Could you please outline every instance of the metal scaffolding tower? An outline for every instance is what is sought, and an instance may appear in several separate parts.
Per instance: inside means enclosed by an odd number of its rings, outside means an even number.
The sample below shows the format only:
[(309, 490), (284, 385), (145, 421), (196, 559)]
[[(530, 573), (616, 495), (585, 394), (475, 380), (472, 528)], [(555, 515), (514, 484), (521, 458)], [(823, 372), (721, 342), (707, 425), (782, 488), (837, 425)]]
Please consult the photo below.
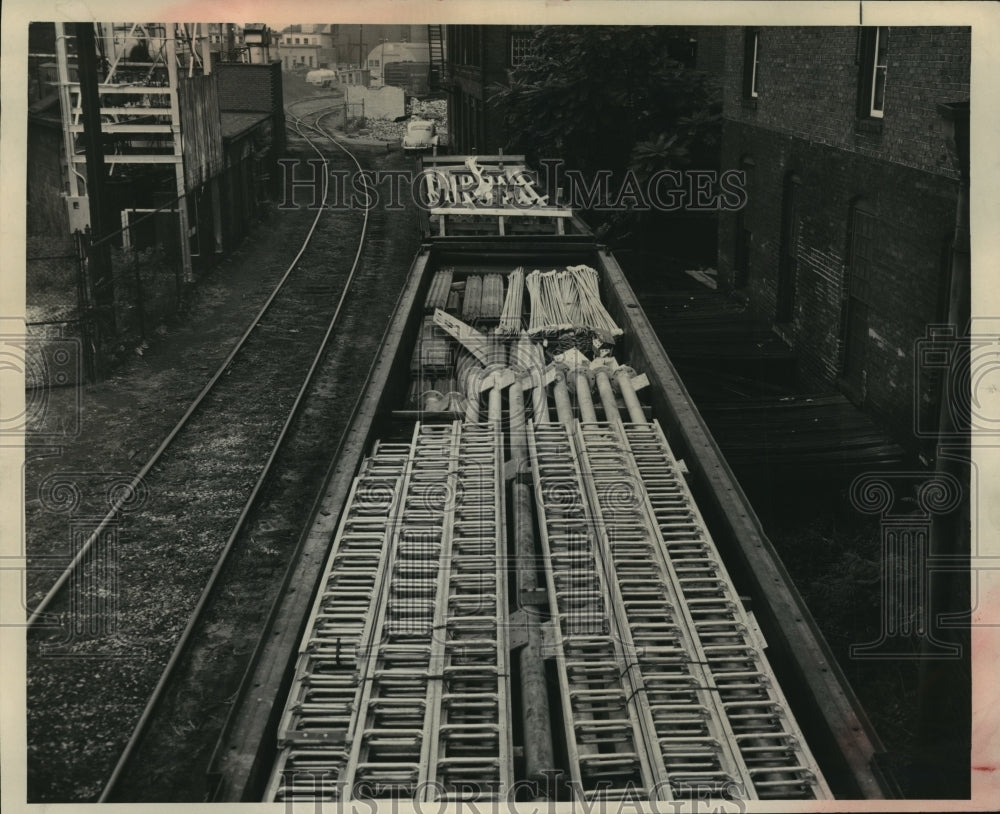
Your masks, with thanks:
[[(211, 68), (206, 23), (98, 23), (96, 27), (100, 135), (97, 140), (103, 147), (106, 178), (127, 166), (162, 165), (171, 167), (176, 185), (176, 207), (180, 249), (185, 281), (191, 279), (190, 231), (182, 143), (182, 122), (178, 93), (178, 77), (210, 74)], [(63, 130), (64, 157), (67, 165), (70, 228), (82, 230), (87, 226), (87, 186), (85, 145), (87, 137), (77, 39), (70, 26), (56, 22), (56, 44), (60, 105)]]

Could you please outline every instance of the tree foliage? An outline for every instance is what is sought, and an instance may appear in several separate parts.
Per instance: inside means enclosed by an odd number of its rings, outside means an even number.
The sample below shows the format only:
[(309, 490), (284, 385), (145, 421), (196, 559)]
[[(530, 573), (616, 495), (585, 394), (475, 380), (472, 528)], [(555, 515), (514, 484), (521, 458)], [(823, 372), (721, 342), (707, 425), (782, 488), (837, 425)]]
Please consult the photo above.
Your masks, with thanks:
[(503, 109), (510, 137), (508, 148), (525, 153), (534, 164), (541, 158), (561, 158), (570, 167), (589, 172), (608, 168), (617, 176), (631, 168), (641, 180), (657, 170), (695, 165), (708, 169), (716, 168), (721, 111), (717, 88), (706, 74), (689, 68), (669, 55), (677, 43), (679, 28), (642, 26), (607, 27), (549, 26), (536, 30), (532, 55), (510, 73), (508, 86), (494, 86), (490, 102)]

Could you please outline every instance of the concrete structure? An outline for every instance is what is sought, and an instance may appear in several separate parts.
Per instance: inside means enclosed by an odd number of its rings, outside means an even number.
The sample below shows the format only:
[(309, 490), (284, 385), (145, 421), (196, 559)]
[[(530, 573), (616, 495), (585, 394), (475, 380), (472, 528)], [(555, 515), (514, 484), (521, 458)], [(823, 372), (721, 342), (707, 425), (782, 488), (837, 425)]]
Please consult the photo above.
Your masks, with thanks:
[(338, 68), (335, 72), (335, 81), (340, 84), (349, 85), (358, 85), (369, 86), (370, 82), (370, 73), (368, 69), (350, 68)]
[(422, 66), (425, 76), (429, 66), (429, 51), (427, 43), (406, 43), (385, 41), (372, 48), (368, 55), (367, 64), (371, 77), (371, 82), (376, 85), (384, 85), (384, 66), (397, 63), (411, 63), (417, 67)]
[(246, 52), (246, 61), (252, 64), (266, 64), (271, 62), (270, 50), (272, 42), (272, 32), (265, 24), (259, 23), (246, 24), (244, 31)]
[(394, 119), (406, 114), (404, 89), (390, 86), (378, 88), (370, 88), (359, 85), (344, 85), (343, 89), (345, 93), (345, 102), (349, 107), (351, 116), (357, 116), (367, 118), (381, 118)]
[(244, 39), (244, 28), (236, 23), (205, 23), (207, 37), (211, 51), (216, 54), (219, 61), (245, 61), (247, 55)]
[[(244, 202), (238, 221), (233, 211), (227, 215), (226, 248), (234, 247), (246, 235), (262, 201), (269, 199), (279, 181), (277, 160), (285, 151), (284, 111), (280, 61), (273, 61), (265, 65), (229, 63), (218, 66), (216, 75), (219, 86), (219, 105), (227, 171), (228, 199), (238, 198)], [(232, 191), (238, 186), (240, 191)]]
[(719, 244), (719, 285), (744, 293), (754, 313), (774, 321), (777, 331), (797, 350), (801, 377), (813, 387), (836, 385), (907, 439), (916, 413), (936, 409), (931, 377), (915, 376), (915, 351), (928, 326), (948, 319), (952, 242), (960, 196), (959, 160), (948, 142), (950, 125), (938, 107), (943, 103), (968, 102), (971, 37), (968, 28), (784, 28), (727, 30), (722, 167), (746, 170), (749, 199), (742, 211), (721, 214)]

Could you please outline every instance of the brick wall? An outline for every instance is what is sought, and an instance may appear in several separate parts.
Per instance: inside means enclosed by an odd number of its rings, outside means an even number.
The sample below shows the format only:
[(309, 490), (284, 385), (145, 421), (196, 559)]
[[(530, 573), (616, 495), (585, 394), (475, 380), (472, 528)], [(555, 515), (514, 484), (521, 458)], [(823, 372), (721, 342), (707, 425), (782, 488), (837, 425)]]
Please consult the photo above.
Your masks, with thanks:
[(859, 27), (787, 28), (759, 28), (758, 97), (753, 104), (743, 101), (743, 28), (730, 28), (726, 35), (727, 71), (724, 84), (724, 105), (726, 118), (794, 135), (816, 143), (828, 145), (928, 171), (957, 177), (957, 168), (947, 148), (943, 123), (936, 109), (937, 103), (969, 100), (971, 33), (969, 28), (891, 27), (888, 34), (884, 118), (869, 132), (859, 132), (857, 113), (859, 62)]
[(281, 109), (282, 98), (281, 87), (281, 66), (279, 62), (272, 62), (267, 64), (219, 63), (213, 70), (217, 77), (220, 110), (230, 112), (273, 112)]
[(280, 62), (274, 61), (266, 64), (220, 63), (212, 69), (216, 77), (219, 108), (221, 112), (266, 112), (272, 115), (273, 153), (275, 157), (284, 153), (285, 145), (283, 91)]
[(725, 64), (728, 28), (715, 26), (696, 26), (691, 29), (691, 35), (697, 42), (695, 66), (697, 70), (705, 71), (717, 76), (722, 74)]
[[(450, 66), (453, 85), (449, 94), (449, 131), (452, 152), (461, 154), (473, 151), (482, 154), (494, 154), (507, 143), (507, 135), (502, 112), (489, 104), (490, 86), (495, 83), (506, 83), (510, 56), (510, 26), (478, 26), (481, 45), (474, 64), (456, 64), (453, 60)], [(467, 34), (471, 26), (456, 26), (450, 28), (467, 30), (461, 34)], [(451, 44), (459, 32), (453, 30)]]
[[(954, 227), (958, 189), (956, 180), (737, 122), (726, 121), (723, 140), (723, 166), (736, 167), (749, 155), (754, 163), (748, 171), (748, 202), (742, 214), (744, 226), (750, 231), (748, 280), (745, 290), (752, 310), (767, 321), (775, 319), (782, 230), (782, 201), (787, 173), (793, 172), (800, 178), (796, 193), (799, 227), (795, 248), (794, 295), (791, 321), (779, 329), (798, 352), (801, 377), (810, 387), (829, 388), (842, 374), (850, 215), (855, 202), (864, 200), (874, 213), (874, 224), (865, 385), (860, 395), (866, 407), (905, 434), (910, 426), (914, 401), (914, 343), (924, 335), (927, 324), (944, 321), (946, 310), (947, 251)], [(723, 285), (733, 288), (737, 215), (725, 212), (719, 219), (719, 269)]]
[(786, 177), (795, 172), (798, 231), (790, 251), (794, 295), (790, 320), (777, 328), (798, 351), (801, 376), (809, 387), (825, 388), (844, 382), (846, 312), (852, 268), (849, 242), (852, 208), (860, 202), (870, 213), (873, 227), (862, 374), (846, 383), (849, 394), (908, 442), (917, 400), (931, 399), (914, 367), (915, 343), (925, 335), (927, 324), (945, 321), (950, 255), (959, 191), (957, 160), (945, 141), (945, 124), (936, 105), (969, 99), (969, 29), (895, 28), (889, 30), (884, 118), (864, 121), (858, 116), (859, 28), (759, 28), (756, 101), (743, 98), (744, 29), (727, 29), (722, 168), (747, 168), (749, 201), (742, 213), (722, 213), (719, 231), (720, 284), (735, 288), (738, 227), (750, 231), (745, 293), (752, 310), (763, 319), (774, 320), (778, 306)]

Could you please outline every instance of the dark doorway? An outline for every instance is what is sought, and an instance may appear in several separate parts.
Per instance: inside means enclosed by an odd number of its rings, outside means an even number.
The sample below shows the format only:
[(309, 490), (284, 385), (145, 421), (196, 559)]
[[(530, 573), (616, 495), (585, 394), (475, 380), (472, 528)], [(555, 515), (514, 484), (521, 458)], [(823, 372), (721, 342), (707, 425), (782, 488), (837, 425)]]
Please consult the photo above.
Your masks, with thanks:
[(798, 191), (800, 184), (799, 175), (790, 171), (786, 176), (783, 189), (777, 295), (777, 304), (775, 318), (776, 323), (782, 324), (791, 322), (794, 314), (796, 262), (799, 224), (798, 207)]
[(847, 298), (843, 332), (844, 351), (843, 382), (848, 396), (858, 404), (864, 402), (866, 385), (865, 381), (870, 299), (870, 288), (875, 218), (873, 212), (863, 200), (853, 205), (850, 219), (847, 266)]

